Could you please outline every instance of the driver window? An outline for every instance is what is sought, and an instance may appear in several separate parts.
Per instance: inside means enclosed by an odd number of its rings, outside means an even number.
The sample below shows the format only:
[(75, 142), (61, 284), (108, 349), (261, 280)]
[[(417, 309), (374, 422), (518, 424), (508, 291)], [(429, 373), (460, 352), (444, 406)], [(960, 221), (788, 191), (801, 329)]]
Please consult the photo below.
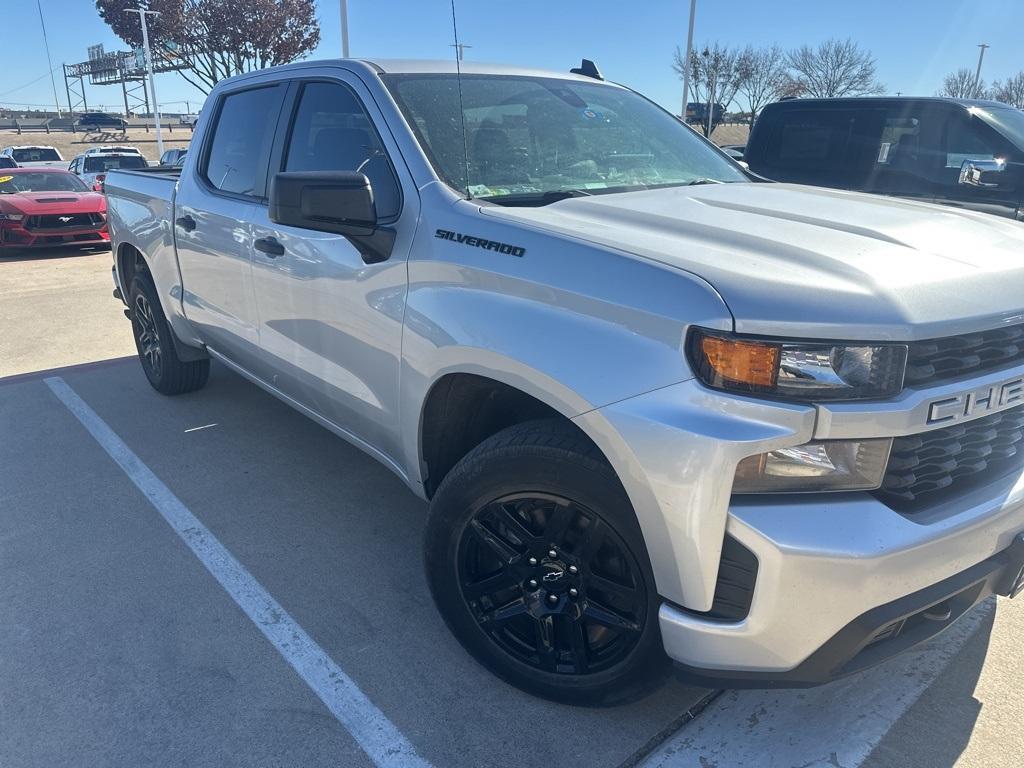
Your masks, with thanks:
[(386, 219), (397, 216), (400, 206), (399, 189), (384, 149), (368, 116), (355, 95), (349, 88), (337, 83), (313, 82), (304, 85), (293, 122), (293, 127), (283, 171), (353, 171), (365, 174), (370, 180), (379, 219)]

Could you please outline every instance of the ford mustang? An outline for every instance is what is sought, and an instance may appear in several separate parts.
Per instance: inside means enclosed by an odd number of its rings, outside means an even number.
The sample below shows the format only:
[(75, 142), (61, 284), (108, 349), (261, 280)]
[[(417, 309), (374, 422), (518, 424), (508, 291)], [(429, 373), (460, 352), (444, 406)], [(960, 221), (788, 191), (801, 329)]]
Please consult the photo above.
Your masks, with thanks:
[(92, 246), (109, 244), (106, 216), (106, 202), (103, 195), (94, 192), (78, 177), (63, 169), (13, 168), (0, 171), (0, 249), (60, 246)]

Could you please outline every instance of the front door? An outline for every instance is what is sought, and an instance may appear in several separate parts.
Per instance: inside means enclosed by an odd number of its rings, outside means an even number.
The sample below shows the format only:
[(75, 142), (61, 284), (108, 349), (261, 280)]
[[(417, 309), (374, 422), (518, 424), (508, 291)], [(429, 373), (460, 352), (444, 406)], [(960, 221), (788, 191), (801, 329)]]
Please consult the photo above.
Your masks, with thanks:
[[(406, 257), (418, 214), (418, 200), (413, 192), (403, 202), (399, 172), (407, 174), (393, 145), (385, 145), (373, 123), (380, 118), (358, 80), (341, 81), (334, 70), (329, 78), (294, 83), (286, 111), (291, 129), (287, 141), (275, 154), (277, 171), (314, 171), (347, 170), (365, 173), (371, 181), (379, 223), (397, 229), (397, 239), (389, 260), (368, 265), (354, 245), (341, 235), (278, 225), (269, 219), (267, 206), (257, 206), (253, 221), (253, 278), (259, 316), (259, 340), (272, 384), (285, 394), (387, 455), (395, 456), (402, 328), (407, 286)], [(404, 189), (416, 189), (408, 179)]]

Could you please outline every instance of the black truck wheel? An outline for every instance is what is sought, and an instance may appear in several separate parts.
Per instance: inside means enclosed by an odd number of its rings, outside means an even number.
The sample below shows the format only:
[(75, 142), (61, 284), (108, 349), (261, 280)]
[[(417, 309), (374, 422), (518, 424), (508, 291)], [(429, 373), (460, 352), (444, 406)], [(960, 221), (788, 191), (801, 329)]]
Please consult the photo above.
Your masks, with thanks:
[(508, 428), (477, 446), (445, 477), (432, 501), (425, 538), (425, 563), (430, 589), (442, 615), (459, 641), (484, 666), (516, 687), (550, 699), (584, 705), (610, 705), (634, 699), (663, 679), (667, 660), (662, 647), (657, 618), (659, 603), (647, 554), (635, 515), (620, 483), (597, 449), (572, 425), (544, 419)]
[(152, 387), (164, 395), (177, 395), (197, 390), (203, 387), (208, 379), (210, 364), (209, 359), (186, 361), (180, 359), (175, 348), (171, 330), (158, 300), (155, 287), (148, 273), (140, 272), (133, 277), (129, 290), (129, 307), (135, 343), (143, 370)]

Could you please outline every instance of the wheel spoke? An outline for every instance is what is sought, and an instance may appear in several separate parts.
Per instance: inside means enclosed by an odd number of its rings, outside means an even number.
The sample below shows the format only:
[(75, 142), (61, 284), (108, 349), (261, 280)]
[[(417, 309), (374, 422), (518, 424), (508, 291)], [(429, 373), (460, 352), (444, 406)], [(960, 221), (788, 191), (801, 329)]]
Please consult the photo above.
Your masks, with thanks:
[(548, 671), (555, 671), (557, 663), (557, 651), (555, 641), (555, 629), (553, 616), (548, 615), (535, 620), (535, 632), (536, 648), (540, 665), (544, 669)]
[(470, 528), (476, 535), (495, 555), (504, 565), (508, 565), (520, 557), (520, 553), (511, 547), (490, 530), (483, 523), (475, 519), (470, 522)]
[(524, 598), (518, 598), (512, 602), (486, 613), (479, 618), (479, 622), (487, 629), (493, 630), (520, 616), (526, 615), (527, 611), (527, 607)]
[(588, 620), (607, 627), (630, 633), (640, 632), (639, 624), (614, 610), (588, 599), (583, 611), (584, 617)]
[(573, 519), (573, 509), (570, 504), (558, 503), (556, 502), (552, 511), (548, 518), (544, 531), (544, 535), (550, 542), (555, 543), (560, 542)]
[(590, 519), (590, 525), (586, 528), (585, 536), (580, 554), (580, 558), (584, 564), (588, 564), (599, 551), (607, 535), (607, 529), (604, 523), (600, 519), (595, 516)]
[(518, 578), (504, 566), (500, 571), (475, 582), (463, 586), (463, 594), (467, 600), (475, 600), (502, 590), (511, 588), (518, 585)]
[(567, 618), (568, 632), (572, 654), (574, 667), (576, 672), (582, 674), (587, 673), (589, 666), (589, 648), (586, 633), (586, 628), (584, 622)]
[(516, 507), (512, 504), (503, 503), (495, 505), (498, 518), (510, 529), (510, 533), (517, 539), (517, 543), (525, 547), (536, 541), (537, 537), (528, 529), (517, 513)]
[(587, 575), (587, 588), (591, 591), (595, 590), (606, 595), (610, 595), (615, 597), (632, 605), (637, 597), (637, 592), (634, 587), (623, 585), (617, 582), (598, 575), (591, 571)]

